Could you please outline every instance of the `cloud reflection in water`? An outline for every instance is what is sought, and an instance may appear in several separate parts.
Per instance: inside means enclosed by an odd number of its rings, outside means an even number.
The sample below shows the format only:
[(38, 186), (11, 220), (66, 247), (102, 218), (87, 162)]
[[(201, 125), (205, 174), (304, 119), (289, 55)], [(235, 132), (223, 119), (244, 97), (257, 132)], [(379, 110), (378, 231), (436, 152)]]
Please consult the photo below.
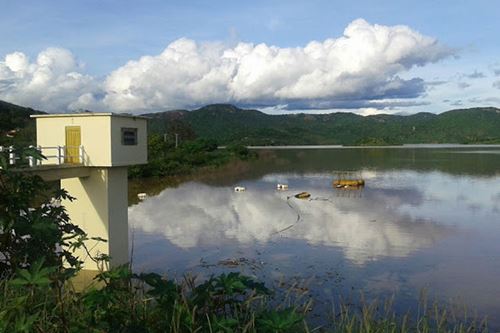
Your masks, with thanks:
[[(412, 188), (367, 190), (362, 198), (337, 197), (334, 190), (330, 188), (318, 188), (309, 183), (302, 190), (309, 190), (315, 197), (323, 200), (299, 200), (292, 197), (287, 204), (287, 198), (293, 192), (275, 192), (272, 187), (249, 187), (247, 191), (242, 193), (235, 193), (229, 188), (218, 188), (196, 183), (186, 183), (177, 188), (166, 189), (156, 197), (152, 197), (139, 204), (129, 208), (129, 220), (133, 228), (149, 234), (162, 234), (168, 241), (182, 249), (187, 249), (202, 246), (215, 246), (229, 242), (236, 242), (241, 245), (264, 244), (278, 240), (283, 237), (304, 241), (304, 246), (309, 245), (341, 248), (346, 258), (359, 265), (371, 260), (376, 260), (382, 257), (404, 257), (419, 249), (429, 247), (449, 232), (451, 228), (420, 219), (401, 213), (399, 208), (403, 205), (418, 206), (422, 200), (422, 194)], [(299, 213), (300, 221), (294, 225)]]

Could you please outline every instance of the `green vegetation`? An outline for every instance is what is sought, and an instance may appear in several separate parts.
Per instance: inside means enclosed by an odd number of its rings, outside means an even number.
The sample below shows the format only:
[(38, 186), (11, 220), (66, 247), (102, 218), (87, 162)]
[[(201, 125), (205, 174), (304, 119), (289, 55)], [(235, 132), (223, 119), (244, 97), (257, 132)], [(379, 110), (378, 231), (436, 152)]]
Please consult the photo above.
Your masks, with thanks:
[(256, 152), (252, 152), (242, 145), (232, 145), (227, 147), (227, 149), (218, 149), (217, 143), (213, 140), (201, 139), (193, 139), (183, 142), (176, 148), (175, 145), (175, 139), (169, 138), (153, 133), (148, 138), (148, 165), (133, 166), (129, 168), (129, 178), (162, 177), (168, 176), (187, 175), (197, 169), (204, 167), (218, 167), (224, 165), (233, 159), (246, 160), (257, 157)]
[(41, 114), (44, 112), (37, 111), (30, 108), (26, 108), (2, 101), (0, 101), (0, 146), (20, 145), (24, 145), (26, 146), (35, 143), (35, 138), (36, 134), (34, 121), (30, 119), (30, 115), (35, 114)]
[(254, 110), (243, 110), (231, 105), (215, 104), (192, 111), (170, 111), (146, 115), (151, 118), (150, 126), (151, 132), (164, 133), (171, 121), (182, 121), (191, 126), (198, 137), (215, 140), (219, 144), (239, 143), (245, 145), (293, 145), (316, 144), (367, 145), (378, 145), (420, 143), (500, 143), (500, 109), (492, 108), (478, 108), (448, 111), (440, 114), (420, 113), (408, 116), (394, 115), (384, 115), (362, 116), (351, 113), (336, 113), (315, 115), (311, 114), (270, 115)]
[(29, 269), (20, 269), (15, 277), (2, 283), (1, 290), (5, 296), (0, 302), (0, 332), (243, 332), (299, 332), (304, 316), (297, 308), (288, 307), (273, 309), (266, 305), (269, 292), (265, 286), (237, 273), (223, 274), (199, 284), (188, 278), (180, 284), (154, 273), (134, 275), (126, 266), (98, 274), (96, 279), (101, 285), (77, 293), (66, 281), (63, 289), (57, 289), (53, 286), (54, 280), (51, 274), (52, 268), (43, 267), (37, 262)]
[[(145, 114), (150, 118), (149, 131), (162, 137), (167, 134), (170, 146), (176, 133), (181, 143), (192, 140), (198, 137), (220, 145), (238, 144), (243, 145), (294, 145), (317, 144), (362, 145), (391, 145), (425, 143), (453, 143), (472, 144), (485, 143), (489, 144), (500, 143), (500, 109), (489, 107), (454, 110), (438, 114), (427, 113), (423, 112), (407, 116), (397, 115), (374, 115), (365, 117), (351, 113), (271, 115), (254, 110), (244, 110), (231, 105), (215, 104), (191, 111), (179, 110)], [(0, 145), (20, 144), (24, 145), (33, 144), (35, 140), (34, 121), (29, 119), (29, 115), (41, 112), (0, 101)], [(7, 131), (19, 129), (14, 138), (7, 138)], [(159, 157), (151, 150), (150, 156), (152, 160)], [(159, 139), (150, 137), (151, 142)]]

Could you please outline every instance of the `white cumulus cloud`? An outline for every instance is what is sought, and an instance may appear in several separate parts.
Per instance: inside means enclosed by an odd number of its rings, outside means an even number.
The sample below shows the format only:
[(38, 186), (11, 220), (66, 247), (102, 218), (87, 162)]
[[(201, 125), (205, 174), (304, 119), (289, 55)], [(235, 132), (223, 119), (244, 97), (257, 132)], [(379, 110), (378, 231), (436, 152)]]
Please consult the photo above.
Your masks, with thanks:
[(239, 43), (232, 47), (219, 43), (198, 43), (190, 39), (182, 38), (170, 43), (160, 55), (142, 57), (114, 70), (101, 82), (83, 73), (74, 56), (66, 49), (50, 48), (40, 53), (35, 61), (31, 62), (22, 52), (9, 53), (0, 64), (0, 98), (25, 105), (36, 106), (46, 110), (86, 108), (128, 112), (163, 109), (193, 107), (210, 103), (233, 103), (243, 105), (259, 105), (263, 106), (286, 105), (288, 109), (334, 109), (384, 107), (384, 103), (376, 102), (416, 98), (425, 92), (425, 83), (421, 78), (403, 79), (402, 75), (412, 68), (441, 60), (454, 52), (433, 38), (419, 33), (406, 26), (387, 26), (370, 24), (361, 18), (348, 24), (342, 36), (321, 41), (313, 41), (302, 47), (284, 48), (265, 44)]
[(16, 52), (7, 54), (2, 62), (0, 59), (0, 99), (19, 104), (54, 112), (64, 112), (71, 108), (71, 104), (77, 100), (81, 94), (87, 93), (95, 90), (97, 85), (95, 79), (88, 75), (81, 73), (81, 69), (74, 56), (69, 50), (58, 48), (48, 48), (38, 54), (35, 61), (31, 61), (23, 52)]
[(312, 41), (304, 47), (284, 48), (262, 44), (240, 43), (230, 48), (220, 44), (200, 44), (188, 39), (180, 39), (170, 44), (160, 55), (143, 57), (136, 61), (131, 61), (108, 76), (104, 85), (105, 93), (104, 103), (113, 109), (122, 110), (185, 107), (217, 102), (241, 103), (265, 105), (288, 104), (290, 108), (305, 107), (321, 108), (344, 107), (353, 102), (357, 108), (377, 99), (416, 97), (423, 93), (424, 83), (421, 79), (403, 80), (397, 75), (414, 67), (437, 61), (451, 54), (451, 50), (439, 43), (436, 39), (422, 35), (405, 26), (391, 26), (373, 25), (359, 18), (347, 26), (342, 37), (321, 41)]

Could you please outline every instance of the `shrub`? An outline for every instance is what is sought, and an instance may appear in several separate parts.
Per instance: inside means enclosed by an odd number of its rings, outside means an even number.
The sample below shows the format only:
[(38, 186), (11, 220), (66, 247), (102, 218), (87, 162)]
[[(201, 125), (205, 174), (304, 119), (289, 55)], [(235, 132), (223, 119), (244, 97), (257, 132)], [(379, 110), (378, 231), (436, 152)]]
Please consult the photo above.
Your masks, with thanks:
[(232, 144), (234, 145), (228, 145), (226, 148), (230, 153), (238, 158), (244, 160), (246, 160), (257, 157), (256, 153), (248, 149), (246, 146), (237, 144)]
[[(0, 276), (10, 276), (19, 268), (28, 269), (43, 256), (42, 266), (55, 268), (55, 272), (67, 274), (69, 270), (63, 268), (64, 264), (73, 269), (79, 268), (80, 262), (73, 255), (71, 250), (81, 245), (86, 236), (82, 230), (71, 222), (64, 207), (59, 204), (62, 200), (74, 200), (65, 190), (57, 190), (51, 194), (48, 186), (40, 177), (20, 172), (12, 171), (9, 167), (7, 153), (1, 152), (0, 158)], [(15, 150), (17, 155), (22, 157), (31, 156), (35, 158), (43, 158), (35, 149)]]

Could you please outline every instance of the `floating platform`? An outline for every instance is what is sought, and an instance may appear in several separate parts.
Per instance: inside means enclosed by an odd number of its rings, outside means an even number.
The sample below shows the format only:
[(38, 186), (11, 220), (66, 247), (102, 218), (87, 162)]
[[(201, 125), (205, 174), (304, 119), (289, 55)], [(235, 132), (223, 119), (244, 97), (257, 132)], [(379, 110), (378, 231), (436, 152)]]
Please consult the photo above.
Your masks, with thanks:
[(301, 199), (305, 199), (310, 198), (311, 194), (307, 192), (301, 192), (297, 194), (296, 193), (295, 198)]
[(333, 172), (334, 176), (334, 180), (332, 182), (332, 187), (339, 189), (362, 189), (366, 183), (362, 177), (362, 172), (358, 170), (359, 171), (342, 171), (338, 170)]
[(365, 181), (362, 179), (342, 179), (338, 180), (334, 180), (332, 183), (333, 187), (338, 188), (357, 187), (361, 187), (365, 185)]

